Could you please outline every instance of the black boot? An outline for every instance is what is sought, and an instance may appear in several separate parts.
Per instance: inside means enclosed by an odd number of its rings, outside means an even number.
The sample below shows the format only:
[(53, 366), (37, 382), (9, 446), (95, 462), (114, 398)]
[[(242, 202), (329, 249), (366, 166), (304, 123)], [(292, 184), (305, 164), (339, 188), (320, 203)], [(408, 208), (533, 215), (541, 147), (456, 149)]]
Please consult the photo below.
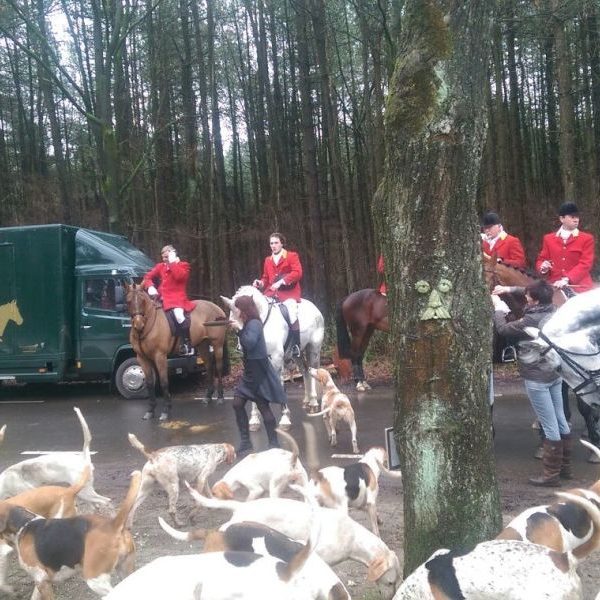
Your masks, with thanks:
[(276, 421), (274, 420), (270, 421), (263, 418), (264, 424), (268, 439), (268, 445), (269, 449), (274, 448), (280, 448), (280, 446), (276, 430)]
[(190, 336), (190, 321), (187, 317), (183, 323), (179, 324), (180, 332), (182, 343), (179, 350), (179, 353), (184, 356), (191, 356), (195, 354), (195, 350), (191, 343)]
[(300, 357), (301, 345), (299, 328), (294, 330), (294, 327), (299, 327), (297, 320), (296, 323), (292, 325), (292, 328), (290, 332), (290, 337), (291, 341), (290, 344), (291, 356), (295, 358)]
[(253, 447), (250, 439), (249, 428), (249, 422), (247, 413), (244, 407), (240, 407), (234, 406), (234, 410), (236, 421), (240, 435), (240, 444), (236, 450), (237, 457), (241, 457), (253, 452)]

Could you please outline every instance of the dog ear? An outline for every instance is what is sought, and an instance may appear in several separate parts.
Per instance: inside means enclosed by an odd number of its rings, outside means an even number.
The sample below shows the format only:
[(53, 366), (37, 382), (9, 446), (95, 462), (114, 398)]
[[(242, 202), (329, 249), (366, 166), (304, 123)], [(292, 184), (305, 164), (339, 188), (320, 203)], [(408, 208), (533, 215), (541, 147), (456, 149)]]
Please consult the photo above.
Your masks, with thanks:
[(387, 558), (385, 555), (379, 555), (370, 562), (368, 567), (367, 578), (367, 582), (375, 582), (388, 570), (389, 566)]

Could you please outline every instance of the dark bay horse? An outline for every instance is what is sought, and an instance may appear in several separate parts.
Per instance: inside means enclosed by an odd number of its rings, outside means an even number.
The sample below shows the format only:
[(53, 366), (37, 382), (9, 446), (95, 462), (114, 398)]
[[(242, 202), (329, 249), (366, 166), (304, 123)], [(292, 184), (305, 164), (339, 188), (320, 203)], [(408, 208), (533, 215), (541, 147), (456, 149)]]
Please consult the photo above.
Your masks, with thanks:
[[(168, 321), (164, 311), (147, 293), (141, 285), (132, 284), (126, 287), (126, 300), (129, 313), (132, 319), (132, 327), (130, 333), (130, 340), (138, 361), (144, 372), (150, 400), (150, 412), (156, 407), (155, 374), (158, 374), (164, 402), (163, 412), (170, 413), (171, 403), (168, 379), (167, 356), (175, 352), (179, 339), (172, 335)], [(223, 310), (214, 303), (203, 300), (195, 300), (196, 307), (191, 313), (190, 338), (192, 343), (208, 368), (209, 386), (205, 399), (205, 403), (210, 401), (214, 392), (214, 379), (217, 378), (217, 402), (221, 403), (224, 398), (222, 378), (228, 365), (228, 357), (226, 340), (227, 326), (206, 326), (205, 323), (223, 320), (227, 324), (227, 319)]]
[(362, 364), (363, 357), (374, 330), (389, 332), (389, 327), (387, 305), (387, 298), (375, 289), (367, 288), (352, 293), (342, 300), (338, 307), (336, 318), (337, 344), (339, 357), (351, 360), (356, 389), (362, 392), (370, 388), (365, 377)]

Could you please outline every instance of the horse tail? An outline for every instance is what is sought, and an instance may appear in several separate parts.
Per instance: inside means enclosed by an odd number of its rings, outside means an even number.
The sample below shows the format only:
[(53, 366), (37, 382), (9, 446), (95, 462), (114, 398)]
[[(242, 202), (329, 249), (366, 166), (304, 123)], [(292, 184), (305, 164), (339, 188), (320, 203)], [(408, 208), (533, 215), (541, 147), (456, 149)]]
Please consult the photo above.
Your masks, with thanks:
[(336, 328), (338, 352), (339, 358), (350, 359), (351, 358), (351, 342), (346, 322), (343, 313), (343, 305), (345, 299), (338, 304), (336, 312)]

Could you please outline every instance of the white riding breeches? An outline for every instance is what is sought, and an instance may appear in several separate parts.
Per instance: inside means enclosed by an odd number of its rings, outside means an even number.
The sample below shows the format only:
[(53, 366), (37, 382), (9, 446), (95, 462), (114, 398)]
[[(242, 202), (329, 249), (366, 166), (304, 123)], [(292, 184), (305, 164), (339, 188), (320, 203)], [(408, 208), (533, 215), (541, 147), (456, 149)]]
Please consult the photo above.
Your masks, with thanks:
[(177, 308), (173, 308), (173, 313), (175, 317), (175, 318), (179, 324), (183, 323), (185, 319), (184, 309), (180, 307), (175, 307)]
[(288, 299), (282, 302), (287, 308), (289, 313), (290, 324), (294, 324), (298, 318), (298, 302), (294, 299)]

